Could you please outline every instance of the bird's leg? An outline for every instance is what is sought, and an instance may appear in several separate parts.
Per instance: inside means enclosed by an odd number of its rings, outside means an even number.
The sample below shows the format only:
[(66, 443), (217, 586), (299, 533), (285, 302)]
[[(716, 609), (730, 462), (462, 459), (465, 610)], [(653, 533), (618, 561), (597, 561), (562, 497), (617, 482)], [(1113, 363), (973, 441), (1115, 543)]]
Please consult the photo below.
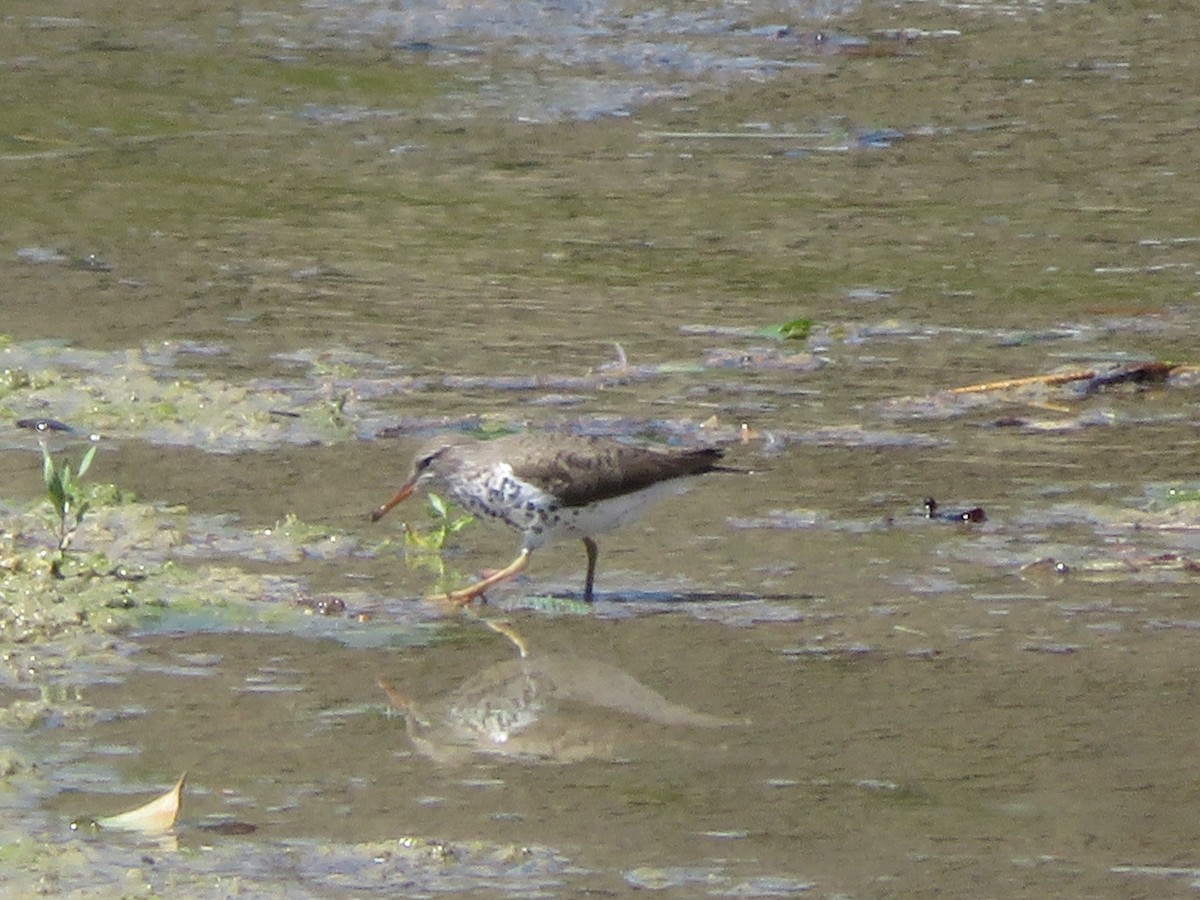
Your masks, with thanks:
[(530, 554), (529, 550), (522, 548), (518, 556), (507, 566), (490, 574), (478, 582), (460, 590), (452, 591), (442, 595), (436, 595), (436, 599), (441, 599), (461, 606), (465, 606), (497, 584), (512, 578), (524, 570), (528, 565)]
[(583, 537), (582, 540), (586, 549), (587, 555), (587, 569), (583, 599), (589, 603), (593, 602), (593, 591), (595, 571), (598, 555), (598, 547), (595, 541), (589, 537)]

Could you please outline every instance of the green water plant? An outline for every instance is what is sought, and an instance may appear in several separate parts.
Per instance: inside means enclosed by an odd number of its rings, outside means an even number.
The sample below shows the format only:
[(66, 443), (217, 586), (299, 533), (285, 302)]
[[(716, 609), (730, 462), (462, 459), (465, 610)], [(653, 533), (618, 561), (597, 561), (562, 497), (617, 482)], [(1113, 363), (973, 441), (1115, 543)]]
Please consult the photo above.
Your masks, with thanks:
[(783, 341), (793, 341), (802, 342), (807, 340), (816, 326), (816, 322), (811, 318), (799, 317), (780, 323), (774, 323), (750, 329), (746, 333), (754, 336), (775, 339)]
[(457, 516), (443, 497), (431, 492), (427, 496), (427, 511), (430, 522), (427, 526), (417, 529), (405, 522), (404, 528), (405, 558), (408, 565), (433, 571), (437, 579), (435, 591), (449, 590), (453, 582), (458, 580), (457, 574), (447, 568), (443, 555), (445, 544), (449, 538), (474, 522), (474, 517), (465, 514)]
[(803, 341), (809, 337), (815, 324), (812, 319), (800, 317), (781, 324), (769, 326), (763, 330), (765, 334), (785, 340)]
[(422, 554), (440, 554), (448, 538), (474, 522), (474, 518), (469, 515), (455, 515), (445, 500), (434, 492), (427, 493), (428, 513), (432, 523), (420, 531), (405, 524), (405, 545), (407, 550)]
[(51, 528), (57, 539), (56, 555), (51, 564), (51, 570), (55, 577), (62, 578), (62, 567), (73, 539), (91, 504), (83, 494), (81, 481), (91, 465), (98, 447), (93, 446), (86, 452), (73, 472), (69, 461), (64, 461), (60, 466), (56, 464), (44, 442), (41, 447), (43, 456), (43, 477), (47, 498), (51, 506), (52, 521)]

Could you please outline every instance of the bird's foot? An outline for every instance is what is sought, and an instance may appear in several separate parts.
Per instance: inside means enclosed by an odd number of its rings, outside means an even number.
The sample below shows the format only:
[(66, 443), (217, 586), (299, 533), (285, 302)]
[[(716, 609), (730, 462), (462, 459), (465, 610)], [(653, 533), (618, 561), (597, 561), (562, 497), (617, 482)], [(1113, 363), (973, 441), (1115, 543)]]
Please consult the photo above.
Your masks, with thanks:
[(511, 579), (520, 573), (528, 565), (529, 551), (523, 549), (516, 559), (506, 567), (495, 571), (468, 587), (436, 596), (440, 600), (461, 607), (468, 605), (475, 599), (483, 596), (487, 590), (498, 584)]
[(457, 608), (463, 608), (470, 605), (476, 598), (484, 598), (484, 592), (477, 584), (463, 589), (430, 595), (425, 599), (432, 601), (442, 603)]

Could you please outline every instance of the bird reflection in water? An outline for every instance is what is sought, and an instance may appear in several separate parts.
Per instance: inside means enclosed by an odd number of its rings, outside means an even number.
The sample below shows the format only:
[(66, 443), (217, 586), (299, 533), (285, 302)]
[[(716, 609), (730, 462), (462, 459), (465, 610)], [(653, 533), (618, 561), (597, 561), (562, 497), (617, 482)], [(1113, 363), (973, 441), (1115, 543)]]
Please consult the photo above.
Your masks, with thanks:
[(476, 753), (517, 760), (567, 763), (590, 759), (611, 759), (619, 756), (619, 744), (630, 740), (629, 719), (660, 725), (708, 728), (726, 727), (745, 723), (698, 712), (670, 701), (612, 665), (569, 654), (531, 654), (518, 634), (505, 624), (486, 619), (489, 626), (508, 637), (518, 649), (519, 657), (489, 666), (446, 695), (427, 702), (414, 700), (383, 680), (378, 683), (392, 706), (405, 715), (407, 732), (415, 750), (438, 763), (452, 765), (468, 762)]

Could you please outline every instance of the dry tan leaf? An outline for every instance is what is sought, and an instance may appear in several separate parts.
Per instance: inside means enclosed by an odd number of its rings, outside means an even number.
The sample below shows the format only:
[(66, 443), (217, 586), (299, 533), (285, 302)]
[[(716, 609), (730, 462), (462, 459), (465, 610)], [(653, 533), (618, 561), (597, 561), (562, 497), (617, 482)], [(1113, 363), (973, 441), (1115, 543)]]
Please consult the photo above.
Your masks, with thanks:
[(159, 797), (135, 809), (109, 817), (97, 819), (96, 824), (103, 829), (137, 831), (146, 834), (160, 834), (174, 827), (181, 804), (182, 792), (186, 777), (185, 772), (179, 779), (173, 788)]

